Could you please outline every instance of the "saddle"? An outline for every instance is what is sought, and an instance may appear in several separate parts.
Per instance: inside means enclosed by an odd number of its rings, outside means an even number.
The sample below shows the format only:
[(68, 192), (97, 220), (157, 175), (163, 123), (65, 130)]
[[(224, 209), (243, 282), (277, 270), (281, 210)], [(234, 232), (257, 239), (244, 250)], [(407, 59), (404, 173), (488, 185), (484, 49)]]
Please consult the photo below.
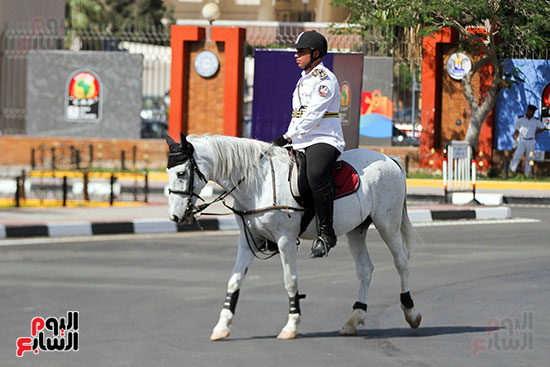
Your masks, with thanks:
[[(304, 232), (311, 221), (315, 216), (314, 201), (307, 177), (306, 170), (306, 158), (304, 153), (299, 151), (290, 150), (290, 154), (292, 158), (288, 179), (291, 192), (296, 202), (305, 208), (305, 212), (301, 222), (300, 234)], [(357, 171), (349, 164), (345, 161), (339, 160), (333, 172), (332, 183), (335, 201), (336, 200), (352, 194), (358, 190), (359, 186), (359, 179)]]

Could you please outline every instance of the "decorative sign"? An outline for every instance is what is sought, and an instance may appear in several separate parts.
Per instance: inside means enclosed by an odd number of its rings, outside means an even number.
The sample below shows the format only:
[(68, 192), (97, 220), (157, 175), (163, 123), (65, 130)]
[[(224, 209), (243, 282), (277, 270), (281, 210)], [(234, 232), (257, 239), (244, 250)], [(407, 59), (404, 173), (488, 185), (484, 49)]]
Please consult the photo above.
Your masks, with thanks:
[(371, 91), (362, 90), (362, 97), (360, 115), (360, 130), (359, 132), (361, 136), (372, 138), (391, 138), (393, 129), (393, 101), (388, 97), (383, 95), (382, 91), (378, 89), (375, 89)]
[(341, 102), (340, 107), (339, 114), (341, 125), (345, 126), (350, 125), (350, 115), (351, 93), (351, 87), (349, 82), (345, 81), (340, 84), (341, 98)]
[(446, 66), (447, 71), (451, 78), (456, 80), (462, 80), (471, 69), (472, 63), (469, 57), (463, 53), (454, 53), (450, 55), (447, 61)]
[(71, 122), (100, 122), (102, 118), (102, 91), (101, 82), (98, 76), (94, 72), (81, 70), (72, 74), (67, 83), (65, 98), (65, 120)]
[(217, 57), (212, 51), (204, 50), (199, 53), (196, 57), (194, 63), (194, 67), (197, 73), (204, 78), (208, 78), (213, 76), (218, 70), (219, 66), (219, 62)]
[(455, 159), (464, 159), (468, 158), (469, 147), (468, 143), (460, 141), (459, 142), (455, 141), (454, 141), (452, 143), (451, 141), (450, 149), (452, 153), (452, 158)]

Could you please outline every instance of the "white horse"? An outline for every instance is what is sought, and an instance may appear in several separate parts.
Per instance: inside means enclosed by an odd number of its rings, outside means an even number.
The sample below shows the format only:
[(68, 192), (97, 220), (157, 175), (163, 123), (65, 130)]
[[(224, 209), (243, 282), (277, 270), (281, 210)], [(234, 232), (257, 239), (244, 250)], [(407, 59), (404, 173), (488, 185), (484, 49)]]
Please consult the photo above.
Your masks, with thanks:
[[(207, 206), (196, 206), (196, 201), (202, 189), (210, 179), (226, 190), (222, 198), (230, 193), (234, 200), (234, 209), (239, 215), (240, 234), (236, 261), (228, 283), (226, 299), (210, 338), (212, 341), (228, 338), (238, 297), (247, 269), (255, 257), (258, 243), (275, 243), (280, 254), (284, 276), (284, 286), (289, 298), (289, 308), (288, 321), (279, 334), (278, 339), (291, 339), (296, 337), (300, 316), (300, 298), (296, 263), (297, 253), (297, 238), (314, 239), (317, 235), (316, 224), (314, 220), (300, 235), (300, 220), (304, 213), (292, 196), (288, 183), (290, 160), (287, 150), (260, 141), (232, 137), (204, 135), (186, 137), (181, 134), (181, 143), (175, 143), (170, 137), (166, 138), (170, 148), (167, 171), (169, 176), (169, 218), (177, 223), (187, 220)], [(344, 152), (341, 158), (353, 166), (360, 176), (360, 188), (354, 193), (334, 201), (334, 228), (337, 235), (346, 234), (350, 251), (354, 260), (359, 284), (358, 300), (353, 306), (353, 312), (340, 331), (341, 335), (357, 335), (357, 327), (364, 324), (367, 306), (367, 294), (373, 269), (366, 245), (366, 235), (369, 224), (373, 223), (390, 250), (401, 281), (401, 306), (406, 320), (412, 328), (419, 327), (422, 315), (415, 309), (409, 290), (408, 279), (408, 265), (411, 243), (419, 238), (408, 217), (405, 200), (406, 196), (406, 183), (403, 169), (396, 159), (368, 149), (357, 149)]]

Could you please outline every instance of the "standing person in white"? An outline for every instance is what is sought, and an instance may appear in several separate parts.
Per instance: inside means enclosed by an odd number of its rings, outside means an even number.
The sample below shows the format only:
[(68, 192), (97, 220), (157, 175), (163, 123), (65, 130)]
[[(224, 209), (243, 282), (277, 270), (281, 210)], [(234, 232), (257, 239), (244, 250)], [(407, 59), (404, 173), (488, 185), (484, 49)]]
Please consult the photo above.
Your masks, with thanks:
[(273, 145), (283, 146), (291, 143), (293, 148), (304, 152), (306, 159), (306, 166), (307, 176), (315, 203), (315, 212), (318, 220), (319, 235), (314, 243), (310, 257), (322, 257), (327, 255), (329, 250), (336, 245), (336, 237), (333, 227), (333, 210), (334, 194), (331, 180), (336, 161), (343, 151), (345, 145), (342, 128), (338, 114), (341, 100), (340, 88), (336, 76), (324, 66), (321, 58), (327, 54), (327, 42), (324, 36), (314, 30), (300, 33), (295, 43), (296, 50), (295, 59), (297, 64), (303, 71), (294, 91), (292, 99), (292, 118), (286, 133), (272, 141)]
[(535, 118), (533, 118), (534, 114), (537, 109), (535, 106), (531, 104), (527, 106), (527, 111), (525, 116), (518, 118), (514, 125), (514, 144), (515, 152), (510, 165), (511, 172), (515, 173), (522, 158), (525, 154), (524, 172), (526, 176), (530, 176), (532, 167), (531, 163), (536, 142), (536, 135), (545, 130), (545, 126), (542, 122)]

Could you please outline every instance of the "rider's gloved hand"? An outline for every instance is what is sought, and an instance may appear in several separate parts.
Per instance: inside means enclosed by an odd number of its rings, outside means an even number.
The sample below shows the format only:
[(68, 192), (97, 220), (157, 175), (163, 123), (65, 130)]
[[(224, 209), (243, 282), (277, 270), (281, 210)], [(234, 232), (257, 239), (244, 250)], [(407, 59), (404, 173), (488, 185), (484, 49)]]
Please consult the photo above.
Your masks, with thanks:
[(291, 143), (290, 142), (290, 141), (285, 138), (284, 135), (279, 137), (278, 137), (274, 139), (271, 143), (272, 144), (276, 146), (280, 146), (280, 147), (284, 146)]

